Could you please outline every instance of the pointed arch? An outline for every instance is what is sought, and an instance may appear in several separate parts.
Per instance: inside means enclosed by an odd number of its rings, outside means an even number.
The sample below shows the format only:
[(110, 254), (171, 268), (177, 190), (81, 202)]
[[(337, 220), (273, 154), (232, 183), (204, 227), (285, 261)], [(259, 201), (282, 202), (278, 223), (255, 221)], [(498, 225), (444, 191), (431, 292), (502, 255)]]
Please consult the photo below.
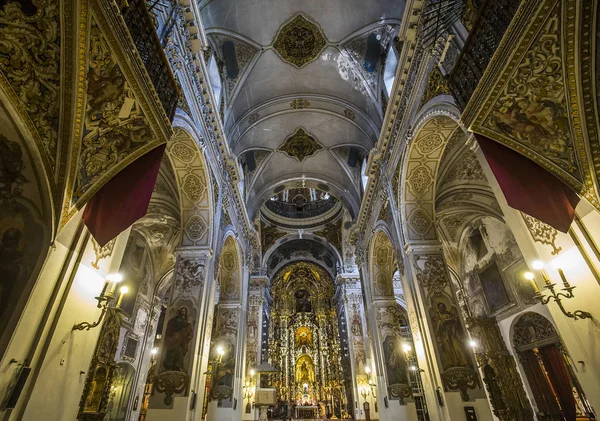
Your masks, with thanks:
[(181, 215), (182, 238), (181, 245), (186, 246), (211, 246), (212, 232), (213, 223), (212, 218), (214, 205), (212, 198), (209, 171), (199, 143), (191, 133), (182, 127), (175, 127), (173, 139), (168, 143), (166, 151), (174, 171), (178, 189)]
[(456, 116), (446, 111), (438, 111), (426, 114), (421, 124), (417, 125), (418, 129), (414, 138), (411, 142), (402, 166), (400, 179), (404, 180), (399, 193), (399, 200), (402, 216), (406, 222), (403, 226), (406, 241), (438, 239), (435, 227), (435, 203), (436, 181), (441, 159), (447, 144), (455, 132), (464, 130), (458, 125)]

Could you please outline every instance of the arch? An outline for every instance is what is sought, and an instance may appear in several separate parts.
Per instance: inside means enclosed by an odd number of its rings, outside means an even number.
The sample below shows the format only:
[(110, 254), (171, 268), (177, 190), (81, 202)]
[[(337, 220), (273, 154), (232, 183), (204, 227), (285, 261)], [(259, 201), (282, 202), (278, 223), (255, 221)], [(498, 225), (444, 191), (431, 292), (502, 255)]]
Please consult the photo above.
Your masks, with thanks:
[(558, 334), (552, 322), (540, 313), (528, 311), (522, 314), (514, 320), (511, 329), (511, 340), (514, 347), (519, 350), (529, 349), (543, 345), (560, 342)]
[(235, 301), (240, 300), (242, 292), (242, 268), (241, 264), (242, 262), (241, 255), (238, 243), (232, 235), (228, 235), (225, 240), (220, 254), (218, 280), (219, 278), (219, 301)]
[(454, 115), (446, 111), (437, 110), (425, 114), (421, 123), (417, 125), (416, 135), (412, 141), (400, 171), (403, 182), (398, 203), (401, 204), (402, 219), (406, 221), (404, 225), (404, 235), (407, 240), (430, 240), (437, 239), (435, 224), (435, 199), (437, 175), (443, 153), (449, 140), (457, 130), (463, 130), (458, 124)]
[(186, 246), (210, 246), (212, 237), (213, 223), (212, 219), (214, 204), (212, 200), (212, 185), (205, 159), (202, 152), (194, 138), (187, 130), (181, 127), (175, 127), (173, 139), (168, 143), (166, 151), (174, 171), (178, 189), (181, 215), (182, 236), (181, 245)]
[[(0, 357), (3, 356), (39, 275), (47, 255), (51, 241), (56, 238), (57, 210), (53, 198), (54, 177), (47, 162), (45, 153), (37, 136), (24, 119), (19, 116), (9, 98), (5, 97), (0, 88), (0, 177), (1, 181), (0, 186)], [(54, 192), (56, 197), (63, 193)]]
[(369, 256), (369, 263), (373, 295), (376, 297), (394, 297), (393, 280), (393, 276), (397, 265), (395, 260), (394, 249), (389, 236), (382, 230), (377, 230), (371, 241)]
[[(342, 265), (343, 261), (340, 251), (329, 241), (315, 234), (308, 232), (302, 234), (302, 239), (297, 231), (286, 235), (276, 240), (266, 251), (263, 255), (261, 267), (268, 267), (269, 261), (279, 248), (287, 243), (296, 240), (301, 239), (317, 243), (332, 254), (336, 258), (336, 262), (334, 262), (333, 269), (338, 265), (336, 264)], [(279, 269), (274, 267), (272, 273), (276, 273)]]

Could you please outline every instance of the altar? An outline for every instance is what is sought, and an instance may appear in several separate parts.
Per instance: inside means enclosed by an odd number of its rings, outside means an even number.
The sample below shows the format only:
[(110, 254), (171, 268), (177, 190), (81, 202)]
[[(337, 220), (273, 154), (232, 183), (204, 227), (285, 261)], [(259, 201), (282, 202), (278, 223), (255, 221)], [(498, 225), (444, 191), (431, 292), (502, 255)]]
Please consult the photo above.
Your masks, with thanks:
[(306, 405), (297, 405), (295, 408), (295, 419), (315, 419), (319, 418), (319, 406), (315, 405), (308, 406)]

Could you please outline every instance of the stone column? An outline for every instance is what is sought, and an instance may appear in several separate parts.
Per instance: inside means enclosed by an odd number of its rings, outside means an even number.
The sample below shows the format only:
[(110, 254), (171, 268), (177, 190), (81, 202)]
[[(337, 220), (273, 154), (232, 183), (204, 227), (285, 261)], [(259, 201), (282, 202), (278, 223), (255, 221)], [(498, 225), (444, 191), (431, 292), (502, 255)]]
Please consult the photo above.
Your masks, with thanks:
[(246, 363), (243, 386), (243, 420), (253, 420), (258, 418), (258, 414), (257, 409), (253, 407), (258, 379), (258, 375), (251, 376), (251, 371), (261, 363), (261, 347), (263, 331), (263, 310), (265, 299), (265, 290), (268, 286), (269, 282), (268, 277), (264, 276), (252, 276), (250, 279), (247, 320), (246, 323), (246, 355), (245, 359)]
[(206, 344), (210, 339), (212, 320), (209, 316), (211, 312), (210, 297), (211, 283), (205, 280), (212, 279), (212, 251), (205, 247), (186, 247), (178, 250), (172, 291), (163, 327), (161, 347), (157, 356), (157, 363), (155, 372), (154, 393), (150, 400), (147, 421), (157, 420), (186, 419), (188, 412), (201, 410), (204, 390), (202, 384), (202, 367), (206, 367), (202, 358)]
[(358, 274), (350, 275), (338, 275), (337, 283), (344, 283), (344, 300), (346, 319), (346, 324), (348, 328), (348, 345), (351, 365), (353, 384), (353, 392), (354, 402), (348, 403), (352, 406), (356, 420), (365, 420), (365, 414), (363, 410), (363, 404), (368, 401), (374, 414), (374, 404), (371, 393), (366, 398), (361, 395), (361, 389), (367, 382), (366, 370), (367, 364), (367, 350), (365, 346), (368, 341), (366, 326), (365, 310), (360, 278)]
[[(240, 301), (224, 301), (217, 304), (215, 329), (212, 340), (210, 355), (213, 361), (209, 402), (207, 416), (207, 421), (218, 420), (231, 420), (235, 412), (239, 411), (238, 405), (242, 404), (238, 399), (241, 379), (236, 379), (238, 371), (243, 364), (243, 348), (241, 340), (245, 331), (242, 325), (244, 319), (242, 305)], [(218, 349), (223, 349), (223, 355), (219, 356)]]
[(474, 406), (479, 420), (493, 420), (485, 394), (480, 381), (467, 333), (451, 283), (441, 246), (437, 241), (418, 244), (409, 244), (407, 248), (411, 279), (409, 287), (413, 294), (412, 298), (415, 314), (408, 314), (415, 339), (415, 345), (422, 349), (417, 349), (417, 356), (421, 367), (426, 369), (425, 375), (435, 389), (435, 397), (426, 396), (430, 414), (435, 414), (432, 418), (441, 420), (464, 419), (464, 406)]

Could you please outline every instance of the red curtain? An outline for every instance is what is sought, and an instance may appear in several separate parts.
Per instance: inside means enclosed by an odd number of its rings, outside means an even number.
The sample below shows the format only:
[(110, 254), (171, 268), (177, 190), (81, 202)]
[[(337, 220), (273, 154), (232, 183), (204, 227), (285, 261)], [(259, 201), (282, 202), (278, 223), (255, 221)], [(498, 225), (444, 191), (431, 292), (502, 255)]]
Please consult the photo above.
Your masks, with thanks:
[(509, 205), (514, 208), (534, 217), (558, 230), (567, 233), (574, 216), (575, 207), (580, 200), (576, 192), (545, 169), (516, 151), (478, 134), (474, 134), (487, 161), (502, 190)]
[(84, 222), (99, 245), (102, 247), (120, 233), (146, 214), (147, 210), (159, 170), (166, 145), (161, 145), (142, 156), (123, 169), (102, 187), (88, 202), (84, 211), (83, 218)]
[(562, 410), (563, 415), (566, 421), (576, 421), (576, 405), (573, 393), (573, 388), (568, 370), (565, 364), (564, 358), (561, 352), (555, 344), (539, 348), (539, 352), (553, 387), (558, 397)]

